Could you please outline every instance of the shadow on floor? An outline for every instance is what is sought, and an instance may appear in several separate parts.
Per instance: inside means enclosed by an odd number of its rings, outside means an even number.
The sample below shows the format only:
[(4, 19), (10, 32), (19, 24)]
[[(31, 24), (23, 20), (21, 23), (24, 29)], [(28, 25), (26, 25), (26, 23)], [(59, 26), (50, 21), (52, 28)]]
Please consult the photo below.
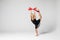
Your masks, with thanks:
[(51, 33), (55, 31), (56, 30), (56, 26), (52, 25), (53, 26), (50, 26), (42, 28), (41, 29), (39, 32), (40, 35), (43, 34)]

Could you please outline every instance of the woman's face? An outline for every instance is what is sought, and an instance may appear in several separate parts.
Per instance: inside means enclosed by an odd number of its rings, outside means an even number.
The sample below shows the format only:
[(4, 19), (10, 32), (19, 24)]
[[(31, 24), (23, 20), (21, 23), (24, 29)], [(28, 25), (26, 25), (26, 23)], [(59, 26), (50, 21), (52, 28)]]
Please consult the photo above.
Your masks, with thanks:
[(32, 18), (36, 19), (34, 18), (36, 18), (35, 14), (32, 14)]
[(34, 14), (35, 13), (32, 9), (31, 13)]

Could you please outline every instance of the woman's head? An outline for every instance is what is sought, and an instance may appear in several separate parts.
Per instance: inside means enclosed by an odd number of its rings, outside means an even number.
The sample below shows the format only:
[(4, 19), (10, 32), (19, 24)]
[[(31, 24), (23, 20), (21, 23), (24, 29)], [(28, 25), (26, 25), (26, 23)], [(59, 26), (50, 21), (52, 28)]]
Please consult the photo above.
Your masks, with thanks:
[(33, 10), (31, 13), (32, 17), (32, 18), (36, 18), (35, 13)]
[(32, 9), (31, 13), (34, 14), (35, 13)]

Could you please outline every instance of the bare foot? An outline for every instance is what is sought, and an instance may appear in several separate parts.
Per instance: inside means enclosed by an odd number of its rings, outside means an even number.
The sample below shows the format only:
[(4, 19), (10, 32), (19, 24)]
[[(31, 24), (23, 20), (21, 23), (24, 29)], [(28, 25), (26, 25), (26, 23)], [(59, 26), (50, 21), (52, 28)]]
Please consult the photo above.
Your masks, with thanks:
[(38, 34), (35, 35), (38, 36)]

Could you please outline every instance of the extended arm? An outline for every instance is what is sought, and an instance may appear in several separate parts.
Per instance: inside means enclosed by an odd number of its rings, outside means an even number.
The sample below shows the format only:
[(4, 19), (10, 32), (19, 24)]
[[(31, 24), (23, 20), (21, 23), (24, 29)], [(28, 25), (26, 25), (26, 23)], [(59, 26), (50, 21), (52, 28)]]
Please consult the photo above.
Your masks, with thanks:
[(31, 15), (32, 11), (30, 14), (30, 18), (32, 21), (32, 13)]
[(39, 11), (38, 14), (39, 12), (40, 22), (42, 20), (42, 16), (39, 10), (37, 11)]

